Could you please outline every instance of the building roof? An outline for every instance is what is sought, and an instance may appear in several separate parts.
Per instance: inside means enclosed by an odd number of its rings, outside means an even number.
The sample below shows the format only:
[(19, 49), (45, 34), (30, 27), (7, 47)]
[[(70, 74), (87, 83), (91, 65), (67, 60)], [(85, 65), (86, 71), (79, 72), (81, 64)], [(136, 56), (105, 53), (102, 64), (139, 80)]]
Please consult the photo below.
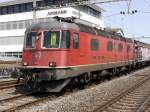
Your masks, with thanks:
[[(12, 0), (13, 1), (8, 1), (0, 3), (0, 7), (5, 6), (14, 5), (18, 4), (27, 3), (35, 1), (35, 0)], [(40, 0), (36, 0), (37, 1), (42, 1)]]
[(134, 40), (138, 48), (139, 47), (150, 48), (150, 44), (138, 41), (139, 40)]
[[(0, 7), (12, 5), (21, 4), (26, 3), (30, 3), (34, 1), (43, 1), (41, 0), (11, 0), (13, 1), (9, 1), (0, 3)], [(94, 4), (90, 4), (86, 5), (100, 12), (105, 11), (105, 10)]]

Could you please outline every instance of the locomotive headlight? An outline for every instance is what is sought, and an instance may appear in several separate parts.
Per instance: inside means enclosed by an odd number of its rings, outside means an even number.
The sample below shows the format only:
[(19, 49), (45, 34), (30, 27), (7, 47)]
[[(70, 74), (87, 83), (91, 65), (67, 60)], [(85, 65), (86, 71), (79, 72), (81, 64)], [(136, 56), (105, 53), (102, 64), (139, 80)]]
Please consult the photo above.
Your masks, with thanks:
[(56, 66), (56, 62), (49, 62), (49, 67), (55, 67)]
[(23, 62), (23, 65), (26, 66), (29, 64), (27, 62)]

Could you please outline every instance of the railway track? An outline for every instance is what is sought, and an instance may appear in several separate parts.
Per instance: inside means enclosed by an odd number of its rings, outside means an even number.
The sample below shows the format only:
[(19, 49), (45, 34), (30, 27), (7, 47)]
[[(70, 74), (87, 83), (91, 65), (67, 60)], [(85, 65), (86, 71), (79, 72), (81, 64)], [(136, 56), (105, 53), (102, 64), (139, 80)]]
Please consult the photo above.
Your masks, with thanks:
[[(45, 95), (45, 97), (42, 93), (42, 95), (37, 93), (29, 93), (25, 92), (25, 93), (17, 95), (2, 99), (0, 99), (0, 112), (10, 112), (23, 108), (27, 106), (31, 106), (44, 100), (50, 99), (54, 97), (51, 95), (47, 95), (49, 96)], [(10, 80), (8, 81), (1, 81), (0, 84), (0, 90), (5, 89), (11, 88), (19, 86), (20, 86), (24, 85), (22, 83), (18, 84), (17, 85), (17, 80)]]
[(26, 93), (28, 94), (24, 94), (17, 96), (12, 97), (5, 99), (0, 100), (0, 112), (10, 112), (18, 110), (22, 108), (24, 108), (28, 106), (31, 106), (38, 103), (43, 101), (49, 99), (49, 100), (54, 98), (54, 95), (47, 95), (43, 94), (45, 95), (42, 94), (42, 95), (38, 93)]
[[(13, 97), (12, 97), (5, 99), (0, 100), (0, 108), (1, 108), (0, 112), (10, 112), (20, 110), (26, 108), (31, 107), (39, 103), (44, 102), (48, 100), (54, 100), (55, 98), (59, 98), (55, 95), (49, 95), (42, 97), (36, 97), (36, 95), (32, 95), (35, 93), (29, 93), (21, 95)], [(148, 81), (150, 85), (150, 78), (145, 80), (144, 80), (137, 85), (136, 86), (135, 88), (140, 86), (141, 85), (146, 81)], [(102, 111), (98, 111), (98, 110), (95, 112), (100, 112)], [(114, 111), (109, 111), (112, 112)], [(148, 87), (150, 87), (149, 85)], [(66, 92), (65, 94), (67, 94)], [(71, 94), (70, 92), (69, 94)], [(149, 91), (150, 93), (150, 90)]]
[(150, 112), (150, 95), (143, 103), (137, 110), (136, 112)]
[(150, 112), (150, 100), (148, 106), (144, 108), (145, 110), (145, 112)]
[(101, 105), (93, 111), (96, 112), (144, 112), (146, 111), (143, 111), (147, 109), (147, 105), (150, 104), (150, 77), (142, 81), (125, 91), (120, 94), (116, 97), (107, 101), (106, 102), (105, 104)]
[(11, 80), (9, 81), (4, 81), (0, 82), (0, 89), (6, 89), (19, 86), (24, 85), (22, 83), (18, 84), (17, 85), (17, 80)]
[[(128, 110), (127, 106), (131, 106), (132, 106), (133, 101), (136, 101), (133, 103), (139, 102), (137, 101), (143, 99), (145, 100), (139, 101), (140, 103), (137, 104), (135, 108), (137, 108), (134, 110), (138, 110), (137, 107), (137, 106), (139, 107), (143, 104), (145, 108), (145, 105), (148, 103), (144, 103), (146, 99), (150, 94), (149, 95), (150, 91), (148, 88), (150, 88), (150, 78), (144, 80), (135, 86), (131, 88), (127, 91), (123, 93), (117, 98), (113, 99), (114, 100), (108, 101), (111, 103), (105, 103), (107, 104), (103, 105), (95, 110), (95, 112), (101, 112), (106, 111), (114, 112), (115, 108), (113, 111), (114, 105), (117, 106), (119, 105), (114, 103), (118, 102), (123, 100), (120, 99), (125, 98), (126, 98), (127, 95), (128, 97), (127, 96), (128, 100), (124, 99), (126, 101), (119, 103), (123, 105), (122, 107), (120, 110), (120, 104), (117, 108), (119, 112), (121, 112), (121, 109), (122, 109), (125, 110), (123, 106), (126, 106), (126, 107)], [(5, 99), (1, 99), (0, 102), (0, 112), (10, 112), (24, 109), (25, 108), (31, 107), (44, 101), (44, 102), (48, 100), (54, 100), (55, 98), (59, 98), (55, 95), (50, 95), (39, 97), (35, 95), (32, 94), (34, 93), (26, 93), (28, 94), (24, 94), (11, 97)], [(131, 105), (129, 105), (130, 101), (129, 99), (130, 95), (130, 94), (134, 96), (135, 99), (132, 100), (131, 103), (132, 101)], [(142, 88), (143, 87), (148, 87), (143, 90), (148, 93), (144, 93), (144, 91), (138, 92), (138, 88)], [(10, 83), (11, 82), (7, 81), (3, 83), (2, 84), (3, 85)], [(136, 94), (134, 91), (137, 91)], [(14, 83), (16, 83), (15, 80)], [(149, 86), (146, 85), (148, 85), (149, 82)], [(134, 92), (135, 93), (135, 97), (134, 94)], [(127, 104), (127, 105), (125, 104), (126, 102)], [(146, 86), (144, 86), (145, 84)], [(131, 107), (133, 108), (135, 107)], [(141, 108), (143, 108), (142, 106)], [(132, 110), (131, 112), (133, 112)], [(144, 76), (145, 78), (145, 75)], [(1, 85), (1, 82), (0, 84)], [(141, 96), (141, 99), (140, 98)], [(113, 110), (110, 110), (111, 109)]]

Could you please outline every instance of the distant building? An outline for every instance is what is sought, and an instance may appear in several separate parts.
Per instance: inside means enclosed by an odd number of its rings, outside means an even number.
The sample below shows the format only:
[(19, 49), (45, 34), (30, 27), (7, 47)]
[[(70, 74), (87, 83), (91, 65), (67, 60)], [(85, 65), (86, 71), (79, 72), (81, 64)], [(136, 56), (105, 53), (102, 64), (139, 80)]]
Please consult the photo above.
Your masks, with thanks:
[[(0, 55), (12, 56), (21, 57), (21, 52), (22, 54), (24, 36), (25, 28), (29, 26), (29, 25), (33, 23), (33, 18), (35, 17), (35, 13), (33, 13), (33, 7), (35, 2), (33, 1), (36, 1), (36, 6), (39, 7), (44, 7), (54, 5), (62, 6), (60, 5), (65, 4), (72, 1), (73, 2), (77, 0), (74, 0), (27, 0), (15, 0), (13, 1), (0, 3)], [(95, 5), (83, 5), (81, 6), (68, 6), (60, 8), (45, 9), (43, 10), (37, 9), (36, 12), (36, 22), (43, 21), (48, 21), (49, 19), (50, 18), (55, 16), (66, 17), (75, 17), (80, 19), (81, 20), (86, 21), (95, 25), (102, 27), (104, 27), (103, 22), (101, 18), (101, 14), (103, 10), (99, 7)]]

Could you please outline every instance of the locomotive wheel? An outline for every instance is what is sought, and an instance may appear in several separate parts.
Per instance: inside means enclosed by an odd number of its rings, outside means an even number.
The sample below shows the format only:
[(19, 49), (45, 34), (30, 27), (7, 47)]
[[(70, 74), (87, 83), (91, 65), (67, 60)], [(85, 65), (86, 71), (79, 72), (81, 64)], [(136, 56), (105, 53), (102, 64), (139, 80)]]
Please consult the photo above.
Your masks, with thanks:
[(37, 88), (38, 86), (38, 82), (37, 78), (34, 74), (30, 73), (29, 74), (25, 76), (24, 81), (25, 88), (30, 91), (31, 90), (33, 90)]
[(92, 75), (92, 80), (94, 80), (98, 79), (98, 74), (94, 73)]
[(128, 68), (128, 73), (130, 73), (132, 69), (132, 66), (130, 64)]
[(112, 71), (112, 75), (115, 76), (116, 74), (116, 70), (117, 72), (116, 68), (113, 68)]
[(77, 78), (73, 78), (72, 81), (72, 85), (77, 85), (79, 83), (79, 79)]
[(91, 74), (90, 73), (86, 73), (85, 75), (84, 73), (84, 81), (85, 83), (89, 83), (91, 79)]

